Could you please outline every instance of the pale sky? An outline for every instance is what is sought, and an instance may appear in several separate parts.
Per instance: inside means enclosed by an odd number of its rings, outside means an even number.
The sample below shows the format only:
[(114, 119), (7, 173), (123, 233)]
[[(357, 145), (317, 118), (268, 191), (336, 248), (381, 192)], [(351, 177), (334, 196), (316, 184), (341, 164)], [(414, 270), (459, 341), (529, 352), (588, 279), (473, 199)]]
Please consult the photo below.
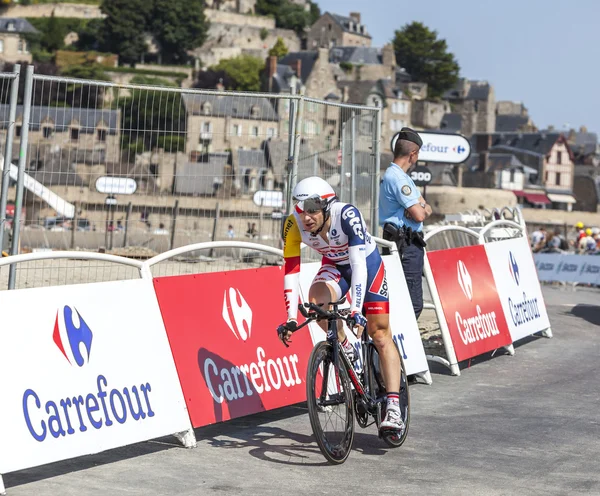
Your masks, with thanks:
[(330, 11), (344, 16), (355, 10), (361, 13), (362, 19), (373, 39), (373, 46), (379, 47), (393, 39), (394, 31), (413, 21), (420, 21), (444, 38), (461, 67), (461, 75), (470, 79), (488, 80), (494, 87), (497, 100), (523, 101), (536, 125), (541, 129), (553, 124), (557, 130), (587, 126), (588, 131), (600, 133), (600, 63), (598, 59), (598, 34), (600, 30), (600, 0), (417, 0), (410, 2), (403, 0), (317, 0), (322, 12)]

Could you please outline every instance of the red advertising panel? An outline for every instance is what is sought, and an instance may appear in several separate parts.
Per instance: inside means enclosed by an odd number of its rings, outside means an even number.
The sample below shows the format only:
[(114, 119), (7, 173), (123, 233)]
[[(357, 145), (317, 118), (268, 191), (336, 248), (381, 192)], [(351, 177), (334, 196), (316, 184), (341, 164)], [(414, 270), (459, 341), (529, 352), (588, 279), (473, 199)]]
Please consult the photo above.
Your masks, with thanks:
[(305, 379), (308, 359), (312, 348), (312, 342), (308, 328), (294, 335), (290, 348), (286, 348), (277, 337), (276, 328), (287, 318), (283, 294), (283, 271), (278, 266), (258, 269), (156, 278), (154, 284), (171, 347), (192, 423), (196, 427), (297, 403), (306, 400)]
[(485, 249), (483, 245), (478, 245), (454, 249), (434, 251), (427, 254), (455, 351), (459, 361), (508, 345), (512, 342)]

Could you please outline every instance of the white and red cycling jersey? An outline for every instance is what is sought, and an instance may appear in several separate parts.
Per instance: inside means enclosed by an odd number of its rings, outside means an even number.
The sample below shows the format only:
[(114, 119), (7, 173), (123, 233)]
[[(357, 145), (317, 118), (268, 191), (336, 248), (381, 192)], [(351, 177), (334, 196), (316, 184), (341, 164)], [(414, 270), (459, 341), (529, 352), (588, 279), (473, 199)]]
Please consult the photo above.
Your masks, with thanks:
[(299, 211), (295, 210), (286, 220), (283, 233), (285, 269), (284, 284), (284, 293), (288, 315), (288, 319), (296, 320), (298, 311), (296, 302), (298, 302), (301, 242), (323, 255), (322, 266), (313, 282), (324, 282), (331, 286), (340, 298), (350, 291), (351, 311), (361, 311), (364, 304), (368, 313), (388, 313), (389, 308), (385, 270), (375, 242), (367, 231), (364, 219), (357, 208), (348, 203), (336, 202), (330, 206), (330, 227), (324, 240), (320, 233), (316, 235), (304, 230)]

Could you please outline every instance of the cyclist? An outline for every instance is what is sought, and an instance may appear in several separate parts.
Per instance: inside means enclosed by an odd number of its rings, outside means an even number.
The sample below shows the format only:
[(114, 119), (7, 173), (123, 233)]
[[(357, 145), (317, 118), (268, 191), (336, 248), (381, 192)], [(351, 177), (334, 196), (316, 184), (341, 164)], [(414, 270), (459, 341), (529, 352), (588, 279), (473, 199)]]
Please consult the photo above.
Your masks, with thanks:
[[(318, 304), (326, 304), (340, 299), (350, 290), (351, 322), (360, 336), (366, 326), (380, 355), (382, 370), (387, 388), (387, 402), (386, 415), (380, 426), (381, 429), (403, 430), (403, 426), (399, 408), (400, 368), (399, 356), (393, 340), (389, 323), (389, 299), (384, 265), (375, 243), (367, 231), (363, 218), (359, 210), (351, 204), (339, 202), (333, 188), (320, 177), (309, 177), (299, 182), (293, 190), (294, 211), (286, 220), (283, 233), (285, 269), (284, 284), (284, 295), (288, 316), (283, 332), (279, 336), (286, 345), (297, 325), (300, 261), (300, 250), (302, 242), (322, 255), (322, 265), (312, 283), (309, 293), (309, 301)], [(354, 360), (354, 349), (348, 341), (340, 321), (338, 321), (338, 338), (349, 358)], [(327, 332), (327, 321), (318, 323)], [(364, 306), (366, 318), (361, 314)]]

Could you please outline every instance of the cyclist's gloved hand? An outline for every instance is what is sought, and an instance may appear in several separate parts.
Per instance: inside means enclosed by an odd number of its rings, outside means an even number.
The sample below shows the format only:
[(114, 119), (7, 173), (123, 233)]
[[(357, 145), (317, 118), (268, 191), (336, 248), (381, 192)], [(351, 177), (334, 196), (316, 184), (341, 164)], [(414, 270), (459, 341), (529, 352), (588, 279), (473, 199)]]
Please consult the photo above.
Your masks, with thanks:
[(292, 343), (290, 339), (292, 335), (292, 333), (296, 330), (297, 326), (297, 322), (293, 320), (289, 320), (289, 321), (282, 325), (278, 326), (277, 331), (278, 337), (283, 343), (287, 347), (289, 347), (288, 343)]
[(362, 330), (366, 327), (367, 323), (367, 319), (359, 312), (355, 310), (347, 320), (349, 327), (353, 328), (358, 326), (359, 330), (358, 337), (362, 334)]

